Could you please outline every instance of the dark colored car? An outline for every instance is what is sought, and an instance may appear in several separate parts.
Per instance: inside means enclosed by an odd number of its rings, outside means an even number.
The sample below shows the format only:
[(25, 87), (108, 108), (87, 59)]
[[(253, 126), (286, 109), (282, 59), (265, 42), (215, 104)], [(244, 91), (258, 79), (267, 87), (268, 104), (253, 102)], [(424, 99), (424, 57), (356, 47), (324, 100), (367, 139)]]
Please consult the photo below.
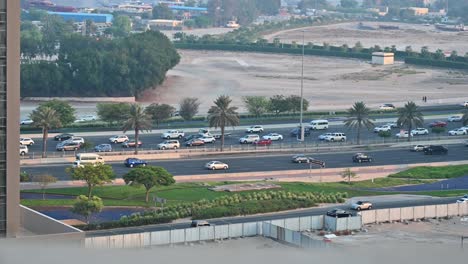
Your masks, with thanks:
[(80, 143), (76, 142), (64, 142), (57, 144), (56, 149), (58, 151), (75, 151), (80, 149)]
[(368, 162), (372, 162), (372, 157), (370, 155), (362, 153), (357, 153), (355, 154), (354, 154), (352, 158), (353, 162), (359, 162), (357, 163)]
[(205, 145), (205, 142), (202, 140), (198, 138), (194, 138), (190, 140), (185, 143), (186, 146), (200, 146)]
[(448, 153), (448, 149), (446, 147), (439, 145), (431, 145), (423, 148), (425, 149), (423, 149), (424, 154), (429, 155), (438, 154), (445, 155)]
[(187, 135), (189, 136), (184, 137), (184, 141), (188, 141), (199, 138), (201, 136), (197, 134), (193, 134), (191, 135)]
[(309, 163), (312, 158), (306, 156), (302, 154), (298, 154), (300, 155), (296, 155), (292, 157), (292, 162), (295, 163)]
[(147, 166), (147, 162), (143, 160), (136, 158), (128, 158), (124, 161), (124, 165), (131, 168), (139, 166)]
[[(293, 128), (295, 129), (291, 130), (290, 135), (294, 137), (300, 137), (301, 131), (299, 127), (297, 128)], [(310, 134), (310, 130), (306, 128), (304, 128), (304, 136), (309, 136)]]
[(350, 212), (340, 209), (335, 209), (330, 211), (329, 211), (325, 214), (328, 216), (339, 218), (348, 217), (350, 217), (354, 215)]
[[(132, 148), (136, 147), (136, 142), (135, 140), (132, 140), (122, 143), (122, 147), (128, 148), (132, 147)], [(138, 147), (141, 147), (142, 146), (142, 142), (140, 141), (138, 141)]]
[(447, 123), (442, 121), (435, 121), (431, 123), (430, 122), (429, 127), (433, 128), (431, 127), (446, 127), (447, 125)]
[(261, 139), (258, 141), (253, 142), (254, 145), (261, 146), (268, 146), (272, 144), (272, 141), (269, 139)]
[(101, 144), (94, 147), (95, 152), (111, 152), (112, 150), (112, 146), (109, 144)]
[(191, 227), (207, 226), (211, 226), (210, 225), (207, 221), (201, 220), (193, 220), (191, 223)]
[(54, 140), (59, 141), (64, 141), (70, 139), (74, 136), (73, 134), (63, 133), (65, 134), (60, 134), (55, 136), (54, 139)]

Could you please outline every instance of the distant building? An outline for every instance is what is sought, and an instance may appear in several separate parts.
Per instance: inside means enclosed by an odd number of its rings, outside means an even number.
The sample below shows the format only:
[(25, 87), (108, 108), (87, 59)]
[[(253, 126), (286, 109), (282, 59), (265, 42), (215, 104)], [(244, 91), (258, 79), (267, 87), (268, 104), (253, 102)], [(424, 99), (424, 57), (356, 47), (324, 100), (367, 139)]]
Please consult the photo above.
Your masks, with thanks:
[(423, 16), (428, 14), (429, 13), (429, 9), (427, 8), (414, 7), (410, 7), (405, 10), (411, 11), (414, 16)]
[(394, 53), (377, 52), (373, 52), (372, 55), (372, 64), (381, 65), (387, 65), (394, 64)]
[(147, 20), (141, 21), (145, 24), (146, 30), (181, 30), (183, 26), (183, 21), (179, 20), (172, 20), (160, 19), (156, 19), (154, 20)]
[(109, 14), (102, 14), (82, 13), (76, 13), (56, 12), (47, 12), (49, 13), (47, 14), (60, 16), (62, 18), (66, 21), (80, 22), (84, 22), (88, 20), (90, 20), (94, 22), (95, 23), (111, 23), (113, 19), (113, 15)]

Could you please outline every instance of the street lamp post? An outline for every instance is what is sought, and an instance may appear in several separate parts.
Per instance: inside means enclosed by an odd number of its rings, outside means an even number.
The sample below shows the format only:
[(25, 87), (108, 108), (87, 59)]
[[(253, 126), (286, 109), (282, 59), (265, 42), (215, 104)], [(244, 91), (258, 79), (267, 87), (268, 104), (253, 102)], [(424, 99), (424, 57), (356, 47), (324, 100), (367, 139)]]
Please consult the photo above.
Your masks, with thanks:
[(300, 105), (300, 141), (303, 142), (304, 140), (304, 134), (303, 115), (303, 93), (304, 73), (304, 51), (305, 41), (304, 30), (302, 30), (302, 57), (301, 76), (301, 89), (300, 94), (301, 98)]

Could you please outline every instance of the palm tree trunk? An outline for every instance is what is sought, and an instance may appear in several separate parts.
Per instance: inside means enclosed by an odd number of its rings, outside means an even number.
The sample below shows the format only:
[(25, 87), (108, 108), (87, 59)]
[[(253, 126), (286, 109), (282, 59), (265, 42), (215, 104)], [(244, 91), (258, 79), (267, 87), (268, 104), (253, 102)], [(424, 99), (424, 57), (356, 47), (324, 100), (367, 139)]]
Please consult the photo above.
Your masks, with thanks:
[(221, 153), (223, 151), (225, 139), (225, 128), (223, 124), (221, 127), (221, 148), (220, 146)]
[(361, 123), (358, 124), (357, 139), (357, 145), (360, 145), (361, 128)]
[(48, 130), (47, 128), (43, 128), (43, 136), (42, 153), (42, 158), (46, 158), (47, 157), (46, 152), (47, 141), (48, 135)]
[(139, 144), (138, 145), (139, 139), (139, 129), (135, 128), (135, 149), (134, 154), (136, 155), (138, 154), (138, 150)]
[(412, 126), (413, 125), (409, 124), (408, 135), (408, 142), (412, 141), (411, 140), (411, 134)]

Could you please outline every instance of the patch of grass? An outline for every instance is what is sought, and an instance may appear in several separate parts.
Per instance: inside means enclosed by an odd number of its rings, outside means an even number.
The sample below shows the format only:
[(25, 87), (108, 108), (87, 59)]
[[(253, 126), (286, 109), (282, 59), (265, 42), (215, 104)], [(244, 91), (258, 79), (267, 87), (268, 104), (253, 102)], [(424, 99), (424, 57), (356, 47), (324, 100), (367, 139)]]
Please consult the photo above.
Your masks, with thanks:
[(430, 167), (426, 166), (413, 168), (397, 173), (389, 175), (390, 178), (401, 178), (424, 179), (444, 179), (460, 177), (468, 175), (468, 165), (453, 165), (449, 166), (435, 167)]
[[(72, 199), (58, 199), (40, 200), (24, 199), (26, 200), (21, 200), (21, 204), (28, 207), (32, 207), (49, 206), (53, 207), (72, 206), (76, 200)], [(153, 204), (148, 205), (143, 201), (138, 201), (130, 200), (132, 201), (118, 200), (109, 200), (103, 199), (104, 206), (130, 206), (147, 207), (152, 205)]]

